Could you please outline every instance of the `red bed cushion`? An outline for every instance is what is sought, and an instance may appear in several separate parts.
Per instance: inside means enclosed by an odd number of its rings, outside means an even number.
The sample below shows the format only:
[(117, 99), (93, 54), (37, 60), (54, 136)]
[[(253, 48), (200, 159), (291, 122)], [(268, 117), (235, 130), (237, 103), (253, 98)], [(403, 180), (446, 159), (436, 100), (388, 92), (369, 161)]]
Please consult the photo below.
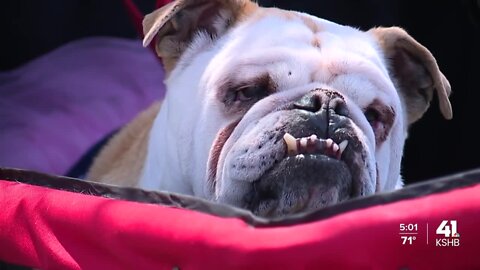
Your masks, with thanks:
[[(279, 222), (269, 222), (266, 226), (254, 227), (243, 219), (232, 217), (223, 217), (175, 207), (107, 198), (82, 193), (102, 193), (102, 186), (82, 190), (75, 180), (69, 180), (76, 192), (67, 191), (18, 182), (14, 179), (0, 180), (0, 203), (2, 210), (0, 217), (0, 261), (43, 269), (171, 269), (175, 267), (182, 269), (320, 269), (480, 269), (480, 259), (478, 252), (480, 217), (480, 171), (473, 179), (469, 175), (469, 182), (447, 188), (438, 188), (443, 182), (433, 183), (424, 187), (399, 191), (405, 199), (382, 203), (382, 197), (376, 194), (376, 205), (367, 206), (371, 198), (361, 199), (352, 204), (364, 206), (325, 218), (312, 218), (287, 226)], [(460, 245), (447, 247), (436, 246), (436, 229), (443, 220), (457, 220)], [(412, 243), (403, 245), (399, 228), (400, 224), (418, 224), (418, 233)], [(428, 188), (437, 188), (437, 192), (428, 192)]]

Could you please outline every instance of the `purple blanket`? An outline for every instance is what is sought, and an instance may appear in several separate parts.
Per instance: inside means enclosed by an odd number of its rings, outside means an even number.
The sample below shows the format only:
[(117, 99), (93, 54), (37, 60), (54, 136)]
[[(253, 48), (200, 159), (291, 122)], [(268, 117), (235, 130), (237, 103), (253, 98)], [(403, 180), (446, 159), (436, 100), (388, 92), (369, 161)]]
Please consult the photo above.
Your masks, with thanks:
[(162, 98), (164, 93), (163, 72), (159, 62), (150, 50), (142, 47), (140, 41), (98, 37), (75, 41), (45, 55), (15, 70), (0, 73), (0, 167), (11, 167), (28, 169), (55, 174), (64, 174), (90, 147), (107, 134), (125, 124), (155, 100)]

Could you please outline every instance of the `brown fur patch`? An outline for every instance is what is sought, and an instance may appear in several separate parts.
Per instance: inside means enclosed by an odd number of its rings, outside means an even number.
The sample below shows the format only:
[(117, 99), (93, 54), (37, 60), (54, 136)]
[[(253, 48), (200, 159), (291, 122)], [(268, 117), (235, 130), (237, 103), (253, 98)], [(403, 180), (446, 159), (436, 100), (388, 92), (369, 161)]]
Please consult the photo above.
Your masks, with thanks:
[(149, 134), (155, 118), (158, 113), (161, 106), (161, 102), (156, 102), (140, 114), (117, 134), (113, 137), (96, 158), (88, 174), (87, 179), (95, 181), (124, 186), (136, 186), (140, 178), (146, 156), (147, 151)]
[(171, 3), (147, 15), (143, 22), (145, 36), (143, 44), (146, 46), (155, 38), (157, 39), (155, 47), (158, 56), (162, 58), (166, 73), (169, 74), (175, 67), (179, 59), (190, 42), (193, 35), (198, 29), (205, 30), (213, 35), (223, 33), (215, 33), (214, 27), (212, 26), (218, 10), (227, 10), (229, 13), (229, 18), (225, 18), (227, 27), (231, 26), (244, 19), (250, 17), (258, 8), (257, 4), (248, 0), (231, 0), (205, 1), (181, 0)]
[(250, 20), (251, 23), (254, 23), (268, 16), (277, 16), (283, 18), (288, 21), (291, 20), (298, 18), (296, 14), (294, 12), (290, 11), (283, 10), (276, 8), (269, 8), (259, 7), (260, 12), (256, 12), (254, 16), (250, 16), (249, 20)]
[(318, 33), (320, 31), (320, 27), (319, 26), (315, 21), (310, 18), (304, 16), (298, 15), (305, 25), (314, 33)]
[(321, 44), (320, 39), (317, 37), (315, 37), (313, 38), (311, 43), (313, 47), (320, 48)]
[(237, 125), (241, 121), (238, 120), (231, 123), (221, 130), (216, 137), (210, 152), (209, 162), (208, 177), (208, 184), (212, 189), (212, 193), (214, 190), (218, 163), (221, 152), (225, 143), (228, 139)]
[(166, 75), (170, 74), (170, 73), (175, 67), (178, 60), (178, 58), (162, 58), (162, 62)]
[(372, 109), (379, 113), (379, 119), (378, 119), (381, 123), (380, 129), (375, 131), (376, 144), (379, 145), (385, 141), (389, 134), (395, 120), (396, 114), (393, 108), (385, 105), (379, 100), (375, 99), (367, 108)]
[(238, 10), (238, 12), (235, 17), (237, 22), (241, 21), (253, 15), (259, 8), (258, 4), (255, 3), (250, 1), (247, 1), (243, 6), (243, 7)]
[[(389, 27), (387, 28), (379, 27), (368, 30), (377, 41), (391, 65), (389, 72), (391, 72), (393, 76), (399, 83), (401, 92), (406, 99), (409, 124), (414, 122), (421, 118), (428, 107), (430, 100), (422, 101), (423, 96), (427, 96), (431, 99), (434, 90), (437, 92), (441, 114), (447, 119), (451, 119), (453, 116), (451, 104), (448, 98), (451, 92), (451, 87), (447, 79), (440, 71), (435, 59), (428, 49), (419, 43), (404, 30), (398, 27)], [(431, 85), (427, 86), (422, 84), (426, 79), (431, 81)], [(427, 76), (430, 78), (424, 78), (418, 77), (419, 73), (427, 73), (423, 77)], [(396, 65), (395, 60), (400, 60), (404, 62)], [(423, 91), (428, 91), (428, 93), (420, 93)]]

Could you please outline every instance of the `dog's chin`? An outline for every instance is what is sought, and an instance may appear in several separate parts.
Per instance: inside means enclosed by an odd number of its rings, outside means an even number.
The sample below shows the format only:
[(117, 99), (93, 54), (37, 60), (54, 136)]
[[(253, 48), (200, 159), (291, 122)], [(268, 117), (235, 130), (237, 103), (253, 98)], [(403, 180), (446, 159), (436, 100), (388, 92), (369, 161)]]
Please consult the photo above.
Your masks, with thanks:
[(253, 183), (253, 190), (246, 198), (246, 207), (257, 215), (267, 217), (275, 217), (314, 210), (346, 200), (352, 196), (352, 185), (353, 181), (350, 169), (345, 162), (322, 154), (302, 154), (294, 156), (289, 156), (280, 161), (269, 170), (259, 179)]

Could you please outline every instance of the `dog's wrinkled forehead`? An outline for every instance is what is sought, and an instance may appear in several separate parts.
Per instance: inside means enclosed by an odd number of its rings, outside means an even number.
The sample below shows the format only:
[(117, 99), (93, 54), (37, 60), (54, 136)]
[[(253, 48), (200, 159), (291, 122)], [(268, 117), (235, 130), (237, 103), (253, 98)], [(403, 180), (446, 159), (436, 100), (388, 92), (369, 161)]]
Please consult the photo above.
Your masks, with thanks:
[(351, 27), (341, 25), (303, 13), (292, 11), (288, 11), (271, 8), (261, 9), (247, 18), (230, 33), (237, 38), (241, 38), (249, 42), (241, 44), (245, 49), (251, 45), (271, 48), (272, 46), (283, 47), (288, 47), (296, 49), (304, 49), (308, 48), (320, 50), (335, 47), (340, 50), (352, 52), (369, 57), (375, 57), (380, 65), (380, 60), (378, 53), (375, 49), (375, 43), (370, 36), (363, 32)]
[[(221, 47), (208, 66), (205, 75), (220, 84), (236, 85), (253, 83), (267, 76), (275, 85), (275, 91), (282, 91), (313, 83), (322, 84), (339, 91), (353, 99), (361, 106), (372, 101), (375, 95), (396, 96), (396, 92), (392, 83), (389, 79), (388, 72), (373, 39), (365, 33), (350, 27), (343, 26), (302, 13), (288, 11), (265, 9), (247, 19), (222, 38), (217, 46)], [(357, 94), (361, 87), (362, 95)]]

